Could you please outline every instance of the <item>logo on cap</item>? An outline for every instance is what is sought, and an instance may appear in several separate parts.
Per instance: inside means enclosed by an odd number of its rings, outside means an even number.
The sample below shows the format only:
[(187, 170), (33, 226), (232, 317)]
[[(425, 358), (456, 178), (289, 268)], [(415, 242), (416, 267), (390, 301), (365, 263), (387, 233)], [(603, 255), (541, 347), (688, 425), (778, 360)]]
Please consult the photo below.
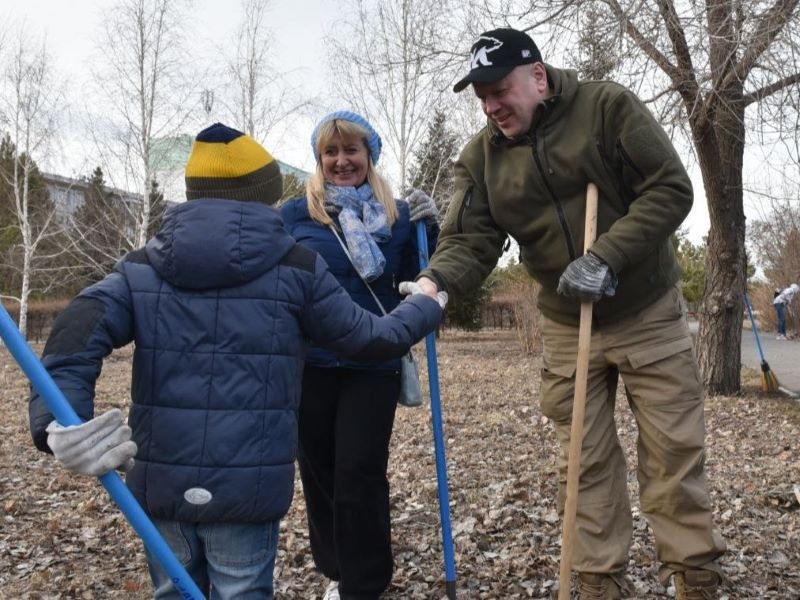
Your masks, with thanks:
[(475, 69), (481, 66), (492, 66), (493, 64), (489, 58), (488, 53), (493, 52), (502, 47), (503, 42), (495, 38), (486, 36), (481, 36), (476, 43), (476, 46), (482, 42), (486, 43), (478, 47), (474, 48), (471, 55), (470, 69)]
[(482, 33), (476, 42), (471, 46), (469, 64), (470, 72), (453, 86), (454, 92), (459, 92), (472, 83), (489, 83), (497, 81), (508, 75), (514, 68), (520, 65), (541, 62), (541, 55), (534, 42), (527, 33), (509, 28), (499, 28)]

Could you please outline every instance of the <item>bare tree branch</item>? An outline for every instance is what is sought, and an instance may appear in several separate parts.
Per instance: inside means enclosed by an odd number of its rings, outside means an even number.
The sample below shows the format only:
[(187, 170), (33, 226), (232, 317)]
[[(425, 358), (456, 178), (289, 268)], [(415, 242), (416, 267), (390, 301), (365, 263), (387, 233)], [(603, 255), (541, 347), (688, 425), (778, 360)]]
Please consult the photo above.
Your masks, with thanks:
[(735, 78), (741, 81), (745, 80), (752, 69), (763, 54), (779, 34), (783, 31), (784, 27), (794, 15), (798, 4), (798, 0), (777, 0), (773, 6), (760, 18), (756, 30), (749, 41), (743, 44), (746, 49), (734, 71), (727, 76), (727, 80), (722, 83), (723, 87), (730, 83), (730, 79)]
[[(430, 0), (399, 0), (393, 3), (370, 2), (366, 0), (352, 0), (348, 6), (353, 17), (337, 28), (341, 35), (327, 39), (332, 50), (329, 57), (336, 90), (353, 108), (367, 116), (377, 127), (398, 164), (399, 171), (396, 183), (402, 191), (408, 186), (411, 154), (421, 141), (436, 106), (445, 105), (449, 100), (449, 88), (454, 77), (454, 62), (452, 53), (434, 51), (430, 49), (448, 47), (440, 43), (445, 34), (449, 4)], [(341, 56), (348, 56), (347, 62), (339, 60)]]
[(795, 73), (752, 92), (744, 96), (743, 100), (746, 106), (753, 103), (758, 102), (772, 95), (789, 87), (800, 84), (800, 73)]
[[(192, 107), (189, 101), (196, 89), (196, 83), (190, 80), (182, 47), (183, 41), (182, 22), (187, 5), (185, 1), (155, 0), (118, 0), (113, 10), (109, 11), (102, 38), (102, 68), (93, 74), (96, 86), (111, 108), (116, 124), (116, 136), (106, 140), (107, 132), (100, 131), (95, 137), (103, 140), (97, 145), (106, 160), (113, 159), (124, 172), (126, 177), (139, 192), (142, 198), (141, 205), (131, 207), (137, 223), (132, 248), (143, 246), (151, 229), (152, 206), (151, 193), (155, 174), (161, 170), (161, 162), (170, 154), (172, 142), (177, 142), (177, 135), (188, 120)], [(153, 141), (159, 139), (160, 151), (155, 153)], [(117, 168), (106, 170), (112, 178)]]

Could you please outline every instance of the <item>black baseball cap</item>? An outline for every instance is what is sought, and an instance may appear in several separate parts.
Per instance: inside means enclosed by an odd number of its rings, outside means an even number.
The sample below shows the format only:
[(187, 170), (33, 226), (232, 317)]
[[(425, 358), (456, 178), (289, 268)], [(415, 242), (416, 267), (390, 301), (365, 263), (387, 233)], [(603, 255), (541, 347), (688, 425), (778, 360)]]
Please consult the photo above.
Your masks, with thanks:
[(510, 28), (499, 28), (482, 33), (471, 49), (470, 58), (470, 72), (453, 86), (453, 91), (457, 93), (461, 91), (473, 82), (490, 83), (503, 78), (519, 65), (528, 64), (542, 61), (541, 53), (532, 39), (524, 32)]

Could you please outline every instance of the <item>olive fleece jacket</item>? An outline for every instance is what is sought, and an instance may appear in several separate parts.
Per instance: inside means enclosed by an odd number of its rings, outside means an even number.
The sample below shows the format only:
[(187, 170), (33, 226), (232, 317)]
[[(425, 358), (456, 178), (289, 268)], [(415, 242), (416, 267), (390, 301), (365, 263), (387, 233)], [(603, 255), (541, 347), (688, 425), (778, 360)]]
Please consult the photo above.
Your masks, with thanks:
[(457, 297), (480, 285), (498, 262), (507, 234), (519, 242), (521, 262), (542, 287), (538, 302), (543, 314), (560, 323), (578, 325), (580, 302), (556, 294), (557, 281), (568, 264), (583, 252), (586, 187), (592, 181), (599, 187), (598, 236), (590, 250), (609, 264), (619, 279), (616, 295), (596, 302), (593, 316), (598, 324), (615, 322), (644, 308), (666, 292), (681, 276), (670, 238), (691, 209), (693, 194), (690, 179), (669, 138), (642, 102), (630, 91), (612, 82), (578, 81), (575, 71), (546, 67), (552, 95), (538, 107), (529, 133), (510, 141), (489, 124), (468, 143), (455, 165), (455, 189), (435, 252), (428, 269), (419, 274), (435, 280), (440, 288)]

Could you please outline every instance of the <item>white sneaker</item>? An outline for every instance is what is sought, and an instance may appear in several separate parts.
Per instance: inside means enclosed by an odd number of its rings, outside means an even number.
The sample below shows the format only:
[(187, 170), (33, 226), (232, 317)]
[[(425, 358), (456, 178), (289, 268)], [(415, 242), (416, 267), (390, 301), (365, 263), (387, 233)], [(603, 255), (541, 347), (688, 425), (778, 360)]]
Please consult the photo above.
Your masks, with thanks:
[(785, 340), (787, 339), (784, 335), (780, 334), (776, 337), (776, 340)]
[(326, 590), (321, 600), (340, 600), (340, 595), (338, 589), (339, 581), (331, 581)]

